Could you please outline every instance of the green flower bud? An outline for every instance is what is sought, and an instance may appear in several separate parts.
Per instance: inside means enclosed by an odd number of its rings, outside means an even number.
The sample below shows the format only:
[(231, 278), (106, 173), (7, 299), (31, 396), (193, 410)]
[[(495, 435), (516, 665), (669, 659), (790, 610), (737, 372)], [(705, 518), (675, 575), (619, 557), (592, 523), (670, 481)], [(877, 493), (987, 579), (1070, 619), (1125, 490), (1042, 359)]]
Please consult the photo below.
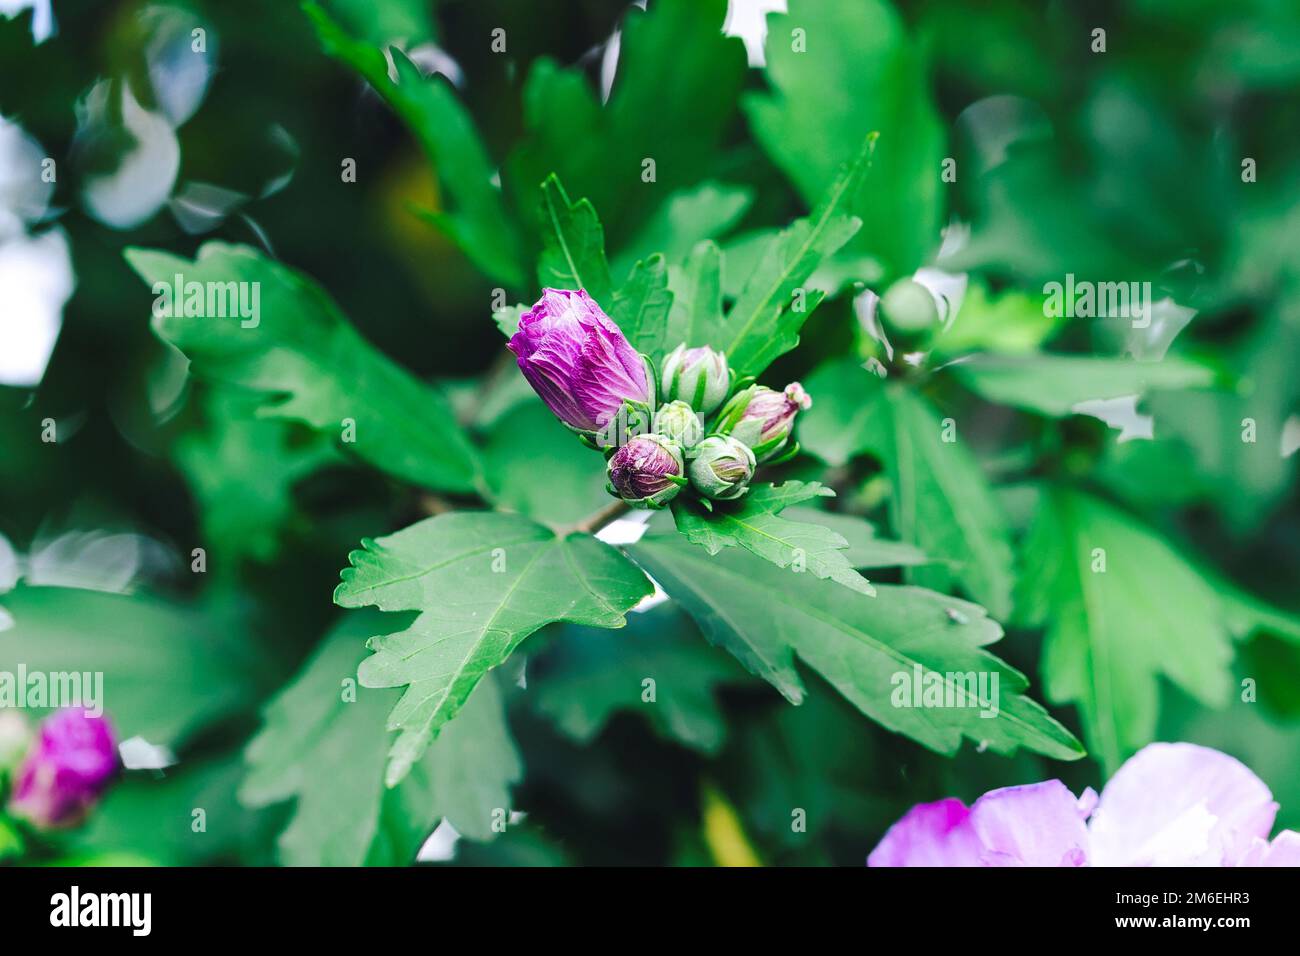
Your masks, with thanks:
[(724, 354), (707, 347), (687, 348), (682, 344), (672, 351), (664, 361), (661, 379), (661, 396), (668, 401), (684, 401), (702, 415), (708, 415), (720, 405), (730, 392), (732, 377)]
[(607, 467), (610, 493), (625, 500), (634, 507), (659, 509), (669, 502), (686, 482), (684, 475), (684, 463), (680, 447), (673, 439), (656, 434), (634, 436), (610, 457)]
[(746, 444), (731, 436), (711, 435), (699, 443), (691, 452), (688, 472), (691, 484), (702, 496), (717, 500), (730, 500), (740, 497), (746, 492), (757, 465), (754, 454)]
[(901, 332), (920, 332), (938, 325), (940, 317), (934, 295), (924, 286), (913, 279), (907, 278), (898, 280), (890, 286), (880, 301), (879, 308), (881, 315), (891, 329)]
[(674, 401), (660, 407), (655, 416), (653, 431), (676, 441), (684, 449), (690, 449), (704, 437), (703, 424), (699, 416), (685, 401)]

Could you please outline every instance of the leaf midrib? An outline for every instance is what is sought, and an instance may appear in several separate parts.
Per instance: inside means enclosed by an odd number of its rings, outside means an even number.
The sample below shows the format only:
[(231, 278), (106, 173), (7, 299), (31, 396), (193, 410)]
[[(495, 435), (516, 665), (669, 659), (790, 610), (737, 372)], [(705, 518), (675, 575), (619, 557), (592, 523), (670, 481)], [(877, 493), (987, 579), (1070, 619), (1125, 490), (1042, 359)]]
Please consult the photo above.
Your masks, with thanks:
[[(856, 175), (851, 172), (838, 182), (829, 197), (821, 214), (811, 229), (807, 238), (801, 246), (797, 255), (789, 260), (787, 265), (779, 275), (778, 280), (771, 285), (768, 292), (761, 301), (759, 307), (752, 311), (725, 351), (729, 353), (734, 352), (748, 334), (751, 327), (770, 306), (778, 291), (795, 271), (795, 266), (802, 261), (831, 218), (838, 214), (838, 205), (851, 184), (856, 180)], [(773, 239), (772, 243), (780, 243), (784, 235), (779, 235)]]

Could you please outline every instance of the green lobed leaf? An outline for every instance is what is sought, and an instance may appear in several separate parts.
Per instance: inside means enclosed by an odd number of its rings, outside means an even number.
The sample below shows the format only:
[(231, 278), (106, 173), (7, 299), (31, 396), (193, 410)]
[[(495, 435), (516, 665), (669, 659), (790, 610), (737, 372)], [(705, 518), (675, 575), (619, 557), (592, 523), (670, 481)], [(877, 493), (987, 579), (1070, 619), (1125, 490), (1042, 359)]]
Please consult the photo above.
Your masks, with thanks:
[[(864, 227), (848, 248), (870, 254), (883, 264), (887, 277), (906, 275), (922, 264), (938, 245), (943, 205), (941, 176), (945, 145), (942, 125), (917, 51), (896, 11), (884, 0), (855, 0), (851, 3), (791, 0), (788, 13), (767, 17), (766, 74), (772, 92), (750, 94), (743, 103), (756, 139), (810, 204), (835, 180), (838, 166), (854, 157), (867, 130), (879, 131), (878, 151), (870, 172), (846, 199), (842, 210), (861, 219)], [(795, 32), (801, 31), (803, 43), (800, 49)]]
[(678, 529), (688, 540), (715, 555), (725, 548), (741, 547), (782, 568), (791, 567), (798, 571), (806, 570), (818, 578), (829, 579), (867, 596), (874, 593), (870, 583), (854, 569), (846, 553), (848, 541), (836, 532), (818, 524), (792, 521), (779, 515), (784, 507), (820, 496), (834, 495), (832, 490), (814, 482), (788, 481), (781, 485), (752, 486), (746, 495), (734, 502), (714, 502), (709, 510), (693, 499), (678, 499), (672, 510)]
[(722, 340), (726, 330), (723, 308), (722, 277), (722, 252), (713, 241), (703, 241), (693, 249), (681, 270), (670, 279), (673, 295), (667, 337), (670, 342), (680, 342), (692, 347)]
[(242, 802), (255, 808), (294, 799), (293, 815), (277, 841), (282, 864), (300, 866), (404, 865), (414, 862), (417, 851), (440, 818), (447, 818), (464, 837), (492, 839), (492, 812), (510, 807), (510, 788), (523, 775), (496, 684), (491, 678), (479, 684), (457, 720), (427, 750), (396, 789), (384, 787), (384, 768), (391, 739), (384, 722), (399, 694), (356, 686), (357, 666), (366, 655), (364, 637), (385, 626), (380, 614), (349, 614), (335, 627), (295, 678), (265, 707), (263, 728), (249, 743), (245, 755), (249, 771), (238, 793)]
[(668, 198), (629, 242), (623, 254), (615, 259), (613, 267), (616, 274), (626, 274), (634, 266), (636, 258), (656, 253), (662, 254), (669, 265), (678, 265), (699, 242), (716, 239), (738, 222), (753, 202), (754, 195), (751, 188), (716, 182), (705, 182), (696, 186), (678, 191)]
[(657, 254), (636, 263), (623, 286), (614, 294), (611, 315), (636, 350), (647, 355), (657, 363), (678, 343), (669, 341), (669, 316), (674, 297), (668, 288), (668, 273), (663, 255)]
[(1198, 363), (1172, 357), (1156, 362), (1140, 362), (1129, 359), (1084, 355), (1044, 354), (1015, 357), (980, 355), (952, 365), (953, 373), (971, 389), (991, 401), (1023, 408), (1058, 418), (1077, 413), (1076, 406), (1084, 402), (1138, 395), (1154, 390), (1177, 390), (1210, 386), (1214, 380), (1214, 370)]
[[(977, 605), (916, 587), (879, 585), (873, 599), (806, 575), (781, 570), (752, 555), (733, 550), (710, 557), (676, 538), (650, 534), (629, 551), (695, 619), (710, 640), (732, 652), (751, 671), (769, 681), (793, 703), (801, 703), (805, 690), (794, 664), (796, 656), (820, 674), (859, 709), (884, 726), (941, 753), (954, 754), (964, 736), (1001, 753), (1023, 746), (1059, 759), (1077, 759), (1084, 751), (1070, 734), (1023, 693), (1028, 684), (1023, 676), (982, 648), (1002, 637), (1001, 628)], [(953, 689), (967, 674), (986, 675), (985, 689), (963, 706), (895, 706), (895, 692), (902, 679), (910, 679), (916, 670)], [(997, 674), (996, 696), (991, 680)]]
[(340, 445), (377, 469), (414, 484), (458, 493), (475, 490), (478, 465), (474, 448), (456, 423), (448, 400), (374, 349), (345, 319), (333, 301), (311, 280), (249, 247), (212, 241), (202, 245), (194, 262), (160, 250), (126, 249), (126, 260), (147, 284), (172, 286), (178, 274), (187, 283), (243, 283), (258, 290), (260, 315), (254, 320), (231, 316), (156, 315), (152, 323), (157, 336), (184, 352), (198, 375), (263, 394), (258, 415), (303, 422), (334, 437), (343, 438), (345, 419), (355, 423), (355, 440)]
[(520, 516), (483, 512), (455, 512), (427, 519), (392, 535), (363, 542), (363, 550), (353, 551), (334, 598), (341, 607), (376, 606), (383, 610), (422, 612), (406, 630), (372, 639), (374, 654), (362, 663), (359, 676), (366, 687), (408, 687), (389, 717), (389, 728), (403, 731), (391, 749), (386, 778), (389, 787), (403, 779), (440, 729), (457, 714), (470, 693), (490, 669), (504, 662), (526, 637), (546, 624), (560, 621), (606, 628), (623, 627), (625, 613), (652, 590), (644, 574), (616, 550), (586, 535), (561, 536)]
[[(886, 383), (848, 359), (825, 364), (807, 382), (809, 393), (817, 397), (812, 408), (800, 416), (799, 436), (803, 448), (832, 465), (842, 465), (856, 454), (871, 453), (881, 461), (891, 485), (890, 511), (893, 528), (899, 539), (916, 545), (933, 558), (943, 560), (970, 594), (1000, 619), (1010, 614), (1014, 562), (1006, 522), (976, 459), (964, 445), (958, 422), (952, 422), (956, 441), (944, 441), (946, 427), (927, 400), (902, 384)], [(949, 571), (934, 565), (913, 572), (917, 580), (942, 588)]]
[(910, 544), (880, 538), (871, 523), (859, 517), (826, 511), (815, 507), (794, 505), (783, 510), (783, 516), (799, 522), (818, 524), (838, 534), (846, 540), (845, 556), (853, 568), (867, 568), (904, 567), (931, 563), (931, 559), (921, 550)]
[(934, 349), (941, 355), (954, 357), (976, 352), (992, 352), (1002, 356), (1032, 354), (1038, 351), (1046, 340), (1056, 333), (1066, 320), (1052, 314), (1044, 307), (1045, 297), (1040, 293), (1032, 293), (1012, 288), (993, 294), (984, 281), (972, 276), (956, 317), (933, 341)]
[[(646, 10), (628, 8), (621, 25), (617, 70), (607, 102), (602, 105), (580, 67), (561, 68), (545, 57), (535, 62), (524, 85), (523, 99), (525, 138), (506, 163), (507, 180), (522, 198), (520, 206), (530, 206), (535, 185), (551, 172), (557, 173), (575, 194), (589, 197), (604, 218), (613, 249), (630, 249), (633, 257), (668, 250), (633, 246), (627, 241), (646, 225), (660, 204), (683, 189), (696, 187), (713, 173), (721, 143), (736, 117), (739, 92), (748, 72), (742, 42), (721, 33), (727, 12), (727, 0), (658, 0)], [(642, 181), (647, 158), (655, 161), (654, 181)]]
[[(667, 604), (629, 616), (627, 628), (615, 635), (599, 630), (569, 625), (561, 628), (529, 682), (537, 707), (568, 735), (581, 743), (591, 743), (617, 712), (640, 713), (662, 736), (709, 755), (718, 752), (725, 738), (727, 726), (714, 694), (720, 685), (742, 683), (748, 679), (732, 660), (719, 654), (699, 638), (689, 620), (677, 607)], [(653, 680), (653, 699), (647, 699), (646, 679)]]
[(722, 339), (708, 343), (726, 352), (730, 366), (741, 375), (759, 375), (774, 359), (798, 345), (800, 328), (824, 295), (820, 290), (802, 288), (820, 264), (844, 245), (858, 230), (862, 222), (844, 211), (846, 202), (861, 181), (870, 161), (876, 137), (868, 136), (828, 188), (809, 217), (794, 222), (768, 243), (757, 265), (728, 314)]
[(1159, 704), (1159, 677), (1164, 677), (1207, 706), (1223, 706), (1232, 688), (1228, 665), (1232, 655), (1221, 599), (1194, 567), (1158, 535), (1124, 513), (1088, 495), (1064, 489), (1046, 491), (1024, 546), (1024, 563), (1017, 593), (1017, 611), (1026, 622), (1047, 625), (1041, 666), (1046, 693), (1054, 703), (1074, 703), (1080, 709), (1086, 741), (1109, 774), (1127, 757), (1154, 738)]
[(1227, 628), (1235, 638), (1244, 639), (1262, 633), (1276, 636), (1293, 644), (1300, 644), (1300, 613), (1280, 609), (1248, 593), (1221, 579), (1215, 579), (1216, 588), (1222, 605)]
[(351, 67), (379, 93), (417, 137), (447, 195), (457, 204), (453, 211), (428, 211), (424, 215), (447, 234), (485, 274), (514, 288), (522, 288), (526, 277), (521, 232), (507, 212), (501, 191), (492, 181), (496, 172), (467, 110), (459, 101), (449, 82), (440, 75), (425, 76), (399, 48), (387, 48), (398, 78), (390, 78), (388, 58), (383, 47), (356, 40), (343, 31), (317, 3), (305, 3), (304, 8), (326, 53)]
[(604, 308), (612, 303), (613, 283), (605, 254), (604, 231), (593, 204), (585, 198), (572, 202), (557, 176), (551, 173), (542, 184), (541, 208), (543, 249), (538, 264), (538, 280), (542, 287), (576, 290), (583, 289)]
[(518, 512), (537, 521), (554, 526), (575, 523), (593, 510), (593, 503), (605, 495), (606, 474), (601, 461), (530, 392), (527, 401), (518, 404), (498, 418), (487, 431), (483, 454), (485, 477), (489, 498), (498, 509)]
[(260, 396), (233, 389), (217, 388), (206, 391), (202, 405), (205, 416), (204, 426), (181, 433), (172, 451), (197, 501), (206, 550), (220, 557), (214, 563), (221, 568), (234, 568), (242, 556), (264, 562), (276, 557), (286, 533), (304, 523), (293, 502), (293, 484), (317, 470), (341, 460), (328, 438), (292, 422), (256, 417)]

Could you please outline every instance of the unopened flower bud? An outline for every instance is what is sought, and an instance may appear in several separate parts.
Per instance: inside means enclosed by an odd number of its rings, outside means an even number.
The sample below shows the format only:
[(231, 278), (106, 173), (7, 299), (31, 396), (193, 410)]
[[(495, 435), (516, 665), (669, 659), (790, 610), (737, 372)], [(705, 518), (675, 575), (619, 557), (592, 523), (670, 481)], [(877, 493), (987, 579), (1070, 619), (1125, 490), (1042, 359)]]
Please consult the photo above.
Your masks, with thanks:
[(673, 401), (660, 407), (654, 418), (653, 432), (675, 440), (682, 449), (690, 449), (703, 438), (703, 425), (699, 415), (684, 401)]
[(672, 351), (664, 361), (662, 373), (662, 392), (665, 399), (685, 402), (702, 415), (708, 415), (720, 405), (730, 391), (732, 378), (725, 355), (708, 347), (686, 348), (684, 343)]
[(711, 435), (703, 440), (694, 448), (689, 466), (689, 476), (691, 484), (701, 495), (716, 500), (731, 500), (739, 497), (746, 492), (757, 465), (754, 454), (748, 446), (734, 437), (722, 435)]
[(634, 350), (618, 327), (584, 291), (544, 289), (542, 298), (520, 318), (519, 329), (509, 342), (509, 347), (518, 357), (517, 363), (522, 373), (553, 413), (572, 429), (590, 437), (610, 425), (628, 408), (643, 409), (647, 419), (655, 402), (654, 372), (647, 359)]
[(684, 462), (680, 446), (673, 439), (657, 434), (634, 436), (610, 457), (608, 464), (609, 491), (634, 507), (659, 509), (669, 502), (686, 482)]
[(717, 432), (734, 436), (751, 447), (758, 462), (767, 462), (786, 452), (796, 414), (812, 406), (811, 398), (797, 381), (779, 392), (762, 385), (754, 385), (739, 392), (724, 407), (715, 426)]
[(102, 717), (95, 717), (80, 709), (63, 709), (46, 718), (40, 727), (37, 740), (19, 770), (10, 806), (11, 812), (44, 829), (78, 823), (100, 797), (115, 773), (118, 765), (114, 736), (108, 721)]
[(938, 324), (939, 320), (938, 308), (934, 295), (925, 286), (911, 278), (903, 278), (893, 283), (885, 293), (879, 304), (879, 310), (886, 324), (894, 331), (902, 333), (922, 332)]

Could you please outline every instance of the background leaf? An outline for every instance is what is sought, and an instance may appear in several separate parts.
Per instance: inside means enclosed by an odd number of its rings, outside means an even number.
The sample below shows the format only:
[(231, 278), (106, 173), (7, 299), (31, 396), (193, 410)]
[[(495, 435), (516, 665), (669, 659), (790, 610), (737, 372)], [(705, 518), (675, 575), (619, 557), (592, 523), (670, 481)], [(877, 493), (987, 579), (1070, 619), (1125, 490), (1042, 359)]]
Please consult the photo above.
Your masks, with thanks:
[(815, 0), (790, 0), (788, 14), (769, 15), (766, 49), (771, 94), (749, 94), (744, 103), (754, 135), (808, 203), (816, 202), (836, 179), (839, 166), (855, 157), (865, 133), (876, 130), (880, 136), (870, 172), (852, 190), (841, 210), (860, 219), (863, 227), (850, 247), (879, 259), (888, 278), (906, 275), (923, 263), (938, 245), (942, 206), (940, 197), (944, 136), (918, 55), (894, 9), (880, 0), (856, 0), (852, 3), (828, 3)]
[[(541, 59), (533, 67), (523, 88), (525, 137), (506, 166), (524, 207), (530, 208), (535, 184), (554, 171), (576, 195), (588, 197), (605, 221), (612, 247), (619, 250), (668, 195), (684, 187), (696, 187), (712, 170), (719, 144), (736, 114), (737, 96), (747, 71), (741, 41), (721, 34), (727, 7), (725, 0), (659, 0), (646, 11), (628, 9), (622, 23), (617, 69), (607, 103), (602, 107), (581, 72)], [(645, 159), (655, 161), (655, 179), (647, 183), (642, 178)], [(638, 256), (665, 250), (633, 248)]]
[(918, 580), (941, 588), (950, 573), (996, 617), (1005, 618), (1010, 612), (1013, 577), (1013, 559), (1006, 522), (976, 459), (966, 446), (959, 423), (953, 420), (954, 442), (944, 441), (945, 425), (928, 402), (905, 385), (887, 384), (848, 360), (822, 367), (808, 380), (807, 389), (818, 398), (801, 422), (799, 436), (804, 448), (836, 466), (855, 454), (870, 452), (882, 462), (892, 490), (889, 506), (892, 525), (899, 538), (916, 545), (933, 558), (947, 559), (949, 571), (932, 565), (915, 572)]
[(1025, 561), (1018, 593), (1018, 609), (1027, 622), (1048, 624), (1042, 666), (1045, 690), (1052, 701), (1079, 705), (1088, 744), (1110, 773), (1130, 754), (1154, 738), (1160, 696), (1156, 678), (1163, 676), (1208, 706), (1223, 707), (1230, 691), (1228, 667), (1231, 651), (1219, 598), (1189, 563), (1164, 541), (1121, 512), (1092, 497), (1064, 490), (1052, 492), (1038, 509), (1037, 520), (1024, 547)]
[(478, 468), (475, 452), (457, 424), (446, 399), (386, 358), (361, 338), (326, 294), (304, 277), (249, 247), (210, 242), (201, 246), (194, 262), (158, 250), (128, 249), (127, 260), (146, 283), (171, 285), (178, 273), (186, 282), (257, 284), (261, 313), (255, 325), (236, 314), (228, 317), (165, 315), (154, 318), (155, 333), (187, 355), (197, 373), (226, 384), (236, 385), (264, 394), (261, 415), (300, 421), (336, 437), (342, 437), (345, 418), (355, 422), (355, 441), (342, 446), (376, 468), (417, 485), (449, 491), (473, 490)]
[[(869, 136), (850, 157), (826, 190), (809, 217), (795, 221), (768, 244), (728, 315), (722, 340), (709, 343), (727, 353), (729, 366), (740, 375), (758, 375), (778, 356), (798, 345), (798, 331), (822, 298), (822, 291), (802, 287), (823, 260), (835, 253), (859, 228), (862, 222), (844, 211), (847, 202), (862, 180), (873, 151), (874, 137)], [(796, 300), (796, 294), (802, 290), (803, 296)]]
[(1138, 362), (1134, 360), (1088, 356), (1038, 354), (1017, 358), (980, 356), (953, 365), (953, 371), (963, 382), (985, 398), (998, 403), (1013, 405), (1053, 416), (1069, 416), (1083, 402), (1146, 394), (1150, 390), (1177, 390), (1209, 386), (1214, 380), (1214, 372), (1206, 366), (1170, 357), (1158, 362)]
[[(569, 625), (560, 628), (541, 661), (530, 683), (539, 710), (551, 718), (565, 733), (581, 743), (592, 743), (617, 712), (643, 715), (662, 736), (709, 755), (720, 750), (728, 728), (715, 696), (720, 685), (744, 683), (749, 679), (726, 655), (720, 654), (700, 638), (681, 611), (670, 605), (630, 615), (627, 627), (617, 633)], [(645, 680), (653, 680), (653, 699), (646, 700)]]
[(492, 500), (502, 510), (518, 512), (542, 523), (557, 526), (573, 524), (594, 510), (608, 495), (605, 489), (606, 475), (597, 457), (570, 431), (557, 421), (549, 409), (530, 393), (527, 400), (513, 407), (493, 423), (487, 433), (483, 456), (486, 480)]
[(241, 556), (265, 562), (276, 554), (287, 531), (304, 522), (293, 501), (293, 484), (320, 468), (343, 461), (326, 436), (293, 423), (256, 416), (261, 397), (234, 389), (214, 388), (205, 393), (202, 405), (206, 425), (185, 433), (177, 440), (173, 453), (200, 504), (206, 550), (215, 556), (214, 568), (233, 567)]
[(196, 610), (144, 595), (121, 595), (69, 588), (20, 586), (5, 595), (5, 606), (14, 617), (14, 626), (0, 632), (0, 660), (25, 665), (28, 672), (103, 673), (103, 709), (121, 739), (143, 735), (150, 743), (175, 749), (208, 726), (254, 707), (259, 694), (276, 675), (280, 664), (274, 656), (261, 657), (236, 619), (210, 619)]
[[(523, 245), (518, 228), (507, 213), (500, 189), (491, 182), (496, 173), (471, 118), (446, 79), (439, 75), (425, 77), (401, 49), (383, 47), (350, 38), (317, 4), (307, 3), (304, 8), (326, 53), (353, 67), (394, 109), (419, 140), (443, 188), (456, 204), (455, 211), (431, 211), (426, 214), (430, 221), (447, 233), (474, 263), (489, 276), (517, 290), (524, 284)], [(390, 79), (389, 56), (398, 77)], [(396, 33), (383, 40), (397, 39)]]
[(294, 814), (278, 840), (280, 862), (297, 866), (405, 865), (413, 862), (417, 851), (440, 818), (447, 817), (461, 834), (480, 840), (492, 838), (492, 811), (510, 809), (510, 786), (519, 780), (523, 768), (506, 724), (503, 705), (494, 680), (481, 682), (455, 725), (442, 734), (394, 791), (384, 787), (384, 769), (391, 736), (385, 729), (385, 718), (399, 694), (356, 686), (356, 667), (365, 656), (364, 638), (384, 625), (379, 614), (346, 615), (299, 673), (266, 708), (263, 728), (247, 747), (248, 774), (240, 789), (241, 802), (256, 807), (294, 799)]

